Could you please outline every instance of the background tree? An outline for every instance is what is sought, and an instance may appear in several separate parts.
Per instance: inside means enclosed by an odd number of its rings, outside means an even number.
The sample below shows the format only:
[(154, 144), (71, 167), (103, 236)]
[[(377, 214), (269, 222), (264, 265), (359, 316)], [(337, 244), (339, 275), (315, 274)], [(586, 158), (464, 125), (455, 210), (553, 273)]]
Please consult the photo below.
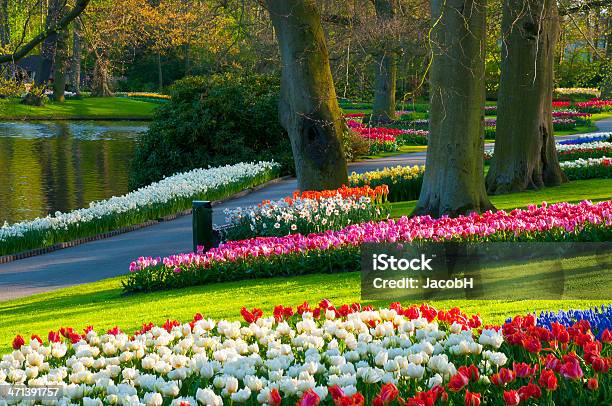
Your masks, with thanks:
[(433, 54), (430, 75), (430, 131), (423, 184), (415, 214), (430, 214), (434, 216), (463, 214), (468, 212), (492, 209), (485, 190), (483, 171), (484, 127), (484, 83), (485, 15), (486, 4), (484, 0), (431, 0), (432, 20), (431, 45)]
[(280, 119), (290, 138), (294, 157), (299, 190), (317, 190), (337, 188), (348, 182), (346, 161), (343, 150), (343, 137), (347, 129), (341, 115), (336, 96), (323, 29), (315, 1), (311, 0), (265, 0), (278, 40), (282, 62)]
[(0, 48), (7, 46), (10, 42), (11, 34), (11, 29), (9, 19), (9, 4), (8, 0), (0, 0)]
[(383, 122), (395, 119), (396, 100), (397, 58), (398, 41), (393, 38), (394, 28), (394, 21), (398, 6), (397, 0), (373, 0), (376, 11), (377, 21), (377, 28), (386, 33), (383, 38), (382, 45), (375, 56), (375, 84), (373, 109), (371, 119), (375, 122)]
[(554, 54), (558, 33), (559, 19), (555, 0), (504, 0), (502, 28), (503, 29), (501, 73), (494, 158), (487, 176), (487, 189), (490, 194), (506, 193), (561, 184), (566, 180), (559, 165), (555, 144), (552, 121), (553, 76)]

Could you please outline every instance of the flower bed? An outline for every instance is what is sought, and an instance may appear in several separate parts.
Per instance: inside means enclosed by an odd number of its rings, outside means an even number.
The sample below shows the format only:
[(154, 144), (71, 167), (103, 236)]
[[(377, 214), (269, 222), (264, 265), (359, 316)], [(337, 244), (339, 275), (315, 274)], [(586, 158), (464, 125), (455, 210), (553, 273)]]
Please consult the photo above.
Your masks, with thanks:
[(596, 178), (612, 178), (612, 158), (603, 157), (601, 158), (596, 158), (580, 159), (573, 161), (560, 162), (560, 165), (562, 169), (567, 176), (569, 180), (591, 179)]
[(168, 177), (162, 180), (122, 196), (91, 203), (89, 207), (65, 213), (58, 212), (54, 215), (4, 226), (0, 230), (0, 256), (32, 249), (51, 246), (57, 243), (95, 235), (156, 219), (191, 208), (193, 199), (218, 200), (275, 178), (278, 174), (278, 164), (271, 162), (246, 163), (207, 169), (198, 169)]
[(384, 169), (358, 174), (353, 172), (349, 177), (349, 182), (351, 186), (358, 187), (364, 186), (377, 187), (384, 185), (388, 187), (388, 201), (393, 202), (417, 199), (420, 193), (424, 171), (424, 166), (397, 166), (392, 168), (382, 168)]
[(531, 206), (526, 210), (501, 211), (448, 218), (434, 219), (428, 216), (405, 217), (383, 221), (351, 225), (341, 230), (308, 235), (294, 234), (283, 237), (264, 237), (225, 243), (204, 253), (179, 254), (163, 258), (142, 257), (130, 264), (130, 273), (123, 281), (124, 291), (146, 291), (249, 278), (298, 275), (310, 273), (343, 272), (357, 271), (361, 268), (359, 246), (366, 242), (389, 242), (422, 240), (449, 241), (604, 241), (612, 239), (612, 200), (594, 204), (586, 201), (576, 205), (565, 203), (551, 205)]
[(554, 119), (570, 119), (574, 120), (577, 124), (582, 125), (586, 125), (590, 124), (591, 113), (580, 112), (575, 110), (556, 110), (552, 112), (552, 114)]
[(589, 99), (595, 97), (600, 97), (601, 93), (598, 88), (556, 88), (554, 91), (555, 98), (571, 99)]
[(368, 186), (353, 188), (344, 187), (337, 190), (318, 192), (295, 192), (293, 196), (277, 201), (266, 201), (258, 206), (225, 210), (226, 219), (230, 227), (223, 230), (222, 237), (223, 241), (244, 239), (259, 236), (283, 236), (296, 233), (306, 234), (339, 229), (351, 224), (380, 219), (387, 217), (388, 211), (385, 205), (388, 188), (385, 184), (372, 189)]
[[(556, 146), (559, 161), (572, 161), (580, 159), (597, 158), (601, 158), (607, 156), (612, 156), (612, 143), (610, 142), (594, 141), (596, 142), (592, 142), (577, 144), (564, 144), (558, 143)], [(493, 150), (489, 151), (485, 151), (484, 156), (485, 162), (489, 162), (493, 156)]]
[(403, 307), (399, 302), (378, 310), (357, 303), (336, 307), (325, 299), (316, 306), (305, 303), (295, 308), (278, 305), (271, 316), (265, 317), (261, 309), (240, 309), (245, 322), (216, 321), (197, 314), (187, 324), (168, 319), (161, 327), (150, 322), (130, 336), (116, 327), (100, 335), (90, 326), (81, 333), (69, 327), (49, 332), (46, 341), (35, 335), (27, 341), (20, 335), (13, 340), (14, 351), (0, 362), (0, 381), (30, 385), (56, 385), (61, 387), (61, 404), (100, 405), (104, 404), (193, 405), (251, 404), (315, 406), (319, 404), (362, 405), (507, 404), (609, 404), (612, 398), (608, 389), (612, 383), (610, 372), (612, 332), (605, 330), (600, 340), (595, 339), (588, 323), (580, 322), (570, 326), (555, 324), (549, 329), (537, 325), (534, 315), (516, 316), (502, 326), (483, 326), (479, 315), (467, 315), (459, 309), (439, 310), (427, 305)]
[(589, 323), (592, 331), (597, 338), (601, 339), (606, 330), (612, 331), (612, 305), (601, 305), (601, 306), (583, 310), (571, 310), (565, 311), (561, 310), (557, 312), (541, 312), (537, 319), (537, 324), (541, 325), (551, 330), (554, 323), (559, 323), (567, 327), (581, 321), (585, 321)]
[(594, 113), (600, 113), (604, 111), (612, 111), (612, 100), (593, 99), (586, 102), (578, 102), (573, 105), (581, 112)]
[(348, 120), (347, 124), (350, 129), (358, 134), (363, 138), (368, 141), (370, 148), (369, 153), (374, 155), (383, 152), (393, 152), (398, 150), (398, 144), (396, 139), (396, 135), (400, 134), (402, 130), (379, 127), (368, 127), (354, 120)]
[(584, 144), (601, 141), (608, 142), (612, 142), (612, 133), (607, 133), (604, 132), (600, 133), (591, 133), (578, 135), (574, 138), (561, 141), (557, 142), (557, 145), (571, 145)]

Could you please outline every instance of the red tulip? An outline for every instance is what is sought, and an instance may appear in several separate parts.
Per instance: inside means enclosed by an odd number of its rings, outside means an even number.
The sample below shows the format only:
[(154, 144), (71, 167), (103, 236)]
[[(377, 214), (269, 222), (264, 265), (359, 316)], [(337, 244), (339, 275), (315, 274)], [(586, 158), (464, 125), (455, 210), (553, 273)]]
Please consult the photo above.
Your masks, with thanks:
[(602, 373), (606, 373), (609, 371), (610, 367), (609, 363), (606, 359), (599, 357), (593, 358), (592, 365), (592, 366), (595, 371), (598, 372)]
[(451, 377), (449, 382), (448, 385), (449, 390), (454, 391), (452, 392), (457, 392), (461, 390), (469, 383), (469, 379), (464, 374), (460, 373), (457, 373)]
[(542, 347), (541, 343), (539, 339), (539, 338), (531, 336), (526, 339), (523, 343), (523, 345), (528, 352), (533, 353), (538, 353), (541, 351)]
[(282, 399), (278, 389), (274, 388), (270, 391), (268, 406), (280, 406), (282, 402)]
[(588, 389), (593, 391), (598, 389), (598, 380), (595, 378), (589, 378), (587, 382), (587, 387)]
[(320, 403), (320, 399), (318, 395), (311, 389), (310, 389), (304, 393), (298, 403), (298, 406), (316, 406)]
[(341, 388), (337, 385), (334, 385), (330, 387), (329, 386), (328, 390), (333, 400), (335, 400), (341, 398), (345, 396), (344, 393)]
[(61, 340), (60, 334), (58, 332), (50, 331), (48, 334), (48, 340), (53, 343), (60, 342)]
[(522, 378), (528, 377), (533, 375), (537, 370), (539, 365), (535, 364), (532, 368), (530, 365), (526, 363), (518, 363), (514, 362), (513, 365), (513, 370), (517, 377)]
[(24, 339), (21, 335), (17, 335), (14, 339), (12, 343), (12, 345), (13, 349), (18, 350), (25, 344), (25, 340)]
[(244, 307), (243, 306), (240, 312), (246, 322), (250, 324), (255, 322), (260, 318), (264, 315), (263, 314), (262, 310), (257, 308), (253, 308), (252, 311), (249, 311)]
[(395, 400), (399, 395), (399, 391), (396, 386), (392, 383), (388, 383), (384, 385), (383, 385), (378, 395), (381, 399), (384, 405), (386, 405)]
[(578, 361), (574, 360), (575, 361), (568, 361), (561, 366), (560, 372), (565, 378), (574, 380), (583, 377), (583, 372)]
[(544, 370), (543, 370), (539, 379), (538, 382), (542, 387), (550, 391), (556, 391), (558, 382), (557, 378), (552, 370), (546, 369)]
[(499, 372), (500, 377), (501, 379), (504, 384), (511, 382), (515, 380), (515, 373), (511, 370), (507, 368), (501, 368)]
[(612, 343), (612, 331), (608, 329), (605, 329), (602, 334), (601, 342), (609, 344)]
[(479, 393), (473, 393), (468, 390), (465, 395), (464, 401), (466, 406), (480, 406), (481, 400), (481, 394)]
[(520, 398), (519, 393), (515, 390), (511, 390), (509, 391), (504, 391), (503, 396), (505, 404), (509, 406), (514, 406), (519, 404), (520, 402)]
[(32, 341), (36, 340), (37, 341), (41, 344), (43, 343), (43, 342), (40, 336), (36, 335), (32, 335), (31, 338)]

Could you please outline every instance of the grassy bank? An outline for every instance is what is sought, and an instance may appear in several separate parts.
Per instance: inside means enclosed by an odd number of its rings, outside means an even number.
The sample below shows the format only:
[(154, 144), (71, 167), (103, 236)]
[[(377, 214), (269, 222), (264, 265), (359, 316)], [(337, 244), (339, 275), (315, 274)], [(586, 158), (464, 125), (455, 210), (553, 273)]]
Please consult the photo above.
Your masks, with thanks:
[(79, 100), (73, 99), (60, 103), (50, 101), (41, 107), (21, 105), (18, 99), (0, 100), (0, 119), (7, 120), (54, 120), (58, 119), (67, 120), (118, 119), (133, 119), (146, 120), (151, 119), (154, 111), (159, 105), (159, 103), (147, 101), (116, 97), (107, 97), (101, 98), (87, 97)]

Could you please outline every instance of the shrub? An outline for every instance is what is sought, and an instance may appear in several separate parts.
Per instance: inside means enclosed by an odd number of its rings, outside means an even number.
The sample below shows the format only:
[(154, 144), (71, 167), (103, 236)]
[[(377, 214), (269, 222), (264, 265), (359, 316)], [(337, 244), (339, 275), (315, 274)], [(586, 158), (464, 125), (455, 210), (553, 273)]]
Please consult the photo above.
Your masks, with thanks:
[(188, 77), (177, 82), (168, 90), (172, 99), (159, 107), (149, 131), (139, 140), (130, 174), (130, 184), (133, 188), (159, 180), (165, 176), (199, 167), (227, 165), (245, 161), (273, 159), (281, 164), (281, 173), (293, 173), (293, 161), (289, 139), (278, 119), (279, 78), (270, 76), (227, 73), (208, 77)]
[(345, 145), (345, 154), (348, 161), (354, 161), (359, 158), (369, 155), (370, 151), (370, 146), (367, 140), (355, 131), (350, 130), (346, 132)]

